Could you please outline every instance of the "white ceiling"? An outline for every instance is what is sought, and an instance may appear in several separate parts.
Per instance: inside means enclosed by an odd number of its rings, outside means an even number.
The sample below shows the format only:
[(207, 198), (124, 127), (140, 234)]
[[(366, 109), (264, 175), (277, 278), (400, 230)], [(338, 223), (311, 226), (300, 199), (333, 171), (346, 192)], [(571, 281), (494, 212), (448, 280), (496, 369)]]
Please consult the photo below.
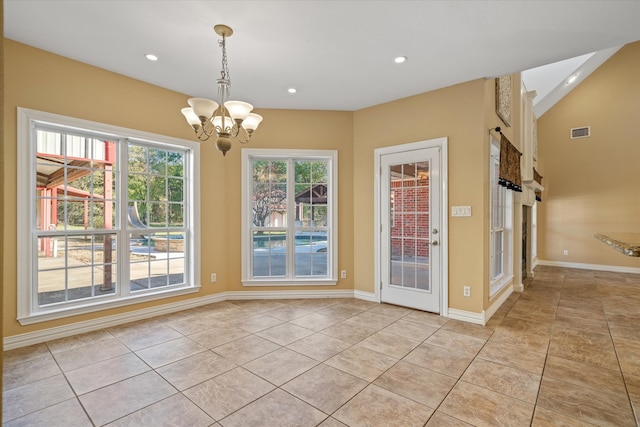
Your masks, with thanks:
[[(227, 46), (233, 98), (252, 102), (258, 108), (326, 109), (351, 111), (479, 78), (488, 78), (528, 69), (623, 45), (640, 39), (640, 1), (344, 1), (291, 1), (49, 0), (4, 0), (5, 37), (112, 71), (193, 96), (215, 98), (222, 55), (212, 26), (224, 22), (236, 31), (227, 41)], [(529, 90), (552, 91), (531, 79), (532, 73), (525, 81)], [(560, 70), (565, 73), (580, 66), (577, 59)], [(145, 60), (145, 53), (155, 53), (160, 59), (156, 63)], [(402, 55), (409, 57), (405, 64), (394, 64), (393, 58)], [(299, 91), (292, 95), (287, 92), (290, 86)]]
[(587, 54), (523, 71), (522, 78), (526, 88), (537, 91), (534, 100), (534, 114), (539, 118), (557, 102), (574, 88), (622, 47), (618, 46)]

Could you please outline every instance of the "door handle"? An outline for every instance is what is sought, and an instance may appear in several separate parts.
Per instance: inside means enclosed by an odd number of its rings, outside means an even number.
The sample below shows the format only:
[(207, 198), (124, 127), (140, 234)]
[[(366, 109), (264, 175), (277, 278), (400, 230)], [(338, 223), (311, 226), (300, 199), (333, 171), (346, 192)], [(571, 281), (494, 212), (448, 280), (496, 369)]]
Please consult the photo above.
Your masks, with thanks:
[(439, 245), (439, 242), (436, 240), (435, 240), (431, 242), (431, 245), (435, 246)]

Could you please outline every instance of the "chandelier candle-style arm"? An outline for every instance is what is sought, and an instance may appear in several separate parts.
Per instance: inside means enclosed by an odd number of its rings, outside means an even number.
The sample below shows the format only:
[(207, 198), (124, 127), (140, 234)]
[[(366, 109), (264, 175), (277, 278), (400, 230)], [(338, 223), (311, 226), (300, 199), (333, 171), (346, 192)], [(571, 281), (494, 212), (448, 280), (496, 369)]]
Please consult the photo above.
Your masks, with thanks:
[(219, 43), (222, 49), (222, 65), (221, 78), (217, 80), (219, 103), (205, 98), (192, 98), (188, 100), (189, 106), (181, 110), (187, 121), (193, 128), (197, 138), (201, 141), (206, 141), (215, 135), (217, 149), (225, 155), (231, 147), (233, 139), (243, 144), (248, 143), (253, 133), (257, 128), (262, 120), (261, 116), (251, 112), (254, 108), (251, 104), (242, 101), (228, 100), (231, 85), (227, 61), (226, 44), (226, 37), (233, 35), (233, 30), (225, 25), (216, 25), (213, 30), (223, 38)]

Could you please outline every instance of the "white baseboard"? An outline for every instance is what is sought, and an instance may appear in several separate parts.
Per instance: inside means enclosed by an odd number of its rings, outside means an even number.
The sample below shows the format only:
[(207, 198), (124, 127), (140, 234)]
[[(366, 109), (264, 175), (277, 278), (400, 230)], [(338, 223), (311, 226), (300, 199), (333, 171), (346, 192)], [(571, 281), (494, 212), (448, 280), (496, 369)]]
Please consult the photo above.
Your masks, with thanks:
[[(292, 290), (288, 291), (248, 291), (226, 292), (187, 300), (110, 316), (89, 320), (3, 338), (3, 350), (10, 350), (70, 336), (115, 326), (148, 318), (172, 313), (209, 304), (230, 300), (273, 299), (324, 298), (355, 298), (373, 302), (379, 302), (375, 293), (356, 290)], [(484, 325), (511, 293), (513, 289), (511, 289), (503, 293), (499, 299), (494, 302), (487, 312), (478, 313), (448, 308), (448, 318)]]
[(486, 319), (484, 311), (480, 313), (472, 312), (452, 308), (448, 308), (448, 317), (452, 319), (459, 320), (476, 324), (482, 325), (486, 325)]
[(354, 298), (378, 303), (380, 302), (375, 292), (367, 292), (365, 291), (353, 290)]
[(350, 290), (285, 290), (283, 291), (246, 291), (224, 292), (225, 300), (246, 300), (269, 299), (287, 299), (310, 298), (354, 298), (354, 291)]
[[(510, 285), (500, 296), (499, 298), (495, 300), (485, 312), (485, 324), (495, 313), (509, 297), (513, 293), (515, 289), (514, 285)], [(519, 285), (519, 287), (523, 285)]]
[(40, 343), (52, 340), (115, 326), (122, 324), (188, 309), (225, 300), (224, 294), (221, 293), (162, 305), (120, 314), (102, 317), (85, 321), (70, 324), (12, 336), (3, 338), (3, 346), (4, 350), (8, 350)]
[(302, 291), (254, 291), (224, 292), (217, 294), (200, 297), (154, 307), (89, 320), (8, 337), (3, 338), (3, 350), (10, 350), (70, 336), (115, 326), (148, 318), (172, 313), (213, 303), (229, 300), (258, 299), (284, 299), (307, 298), (354, 298), (354, 291), (348, 290)]
[(640, 267), (629, 267), (606, 265), (595, 264), (579, 263), (558, 261), (544, 260), (537, 260), (537, 265), (581, 269), (603, 271), (625, 273), (640, 274)]
[(473, 312), (451, 308), (448, 309), (448, 317), (452, 319), (459, 320), (481, 325), (485, 326), (487, 322), (503, 304), (509, 296), (513, 293), (514, 289), (513, 285), (509, 285), (505, 291), (495, 300), (487, 310), (480, 313)]

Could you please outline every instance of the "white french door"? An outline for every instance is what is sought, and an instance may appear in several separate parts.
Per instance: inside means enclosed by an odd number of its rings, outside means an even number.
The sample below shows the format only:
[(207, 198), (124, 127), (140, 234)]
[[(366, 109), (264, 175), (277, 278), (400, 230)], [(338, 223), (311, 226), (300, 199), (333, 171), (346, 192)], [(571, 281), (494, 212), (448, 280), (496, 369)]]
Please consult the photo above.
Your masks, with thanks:
[(379, 158), (380, 167), (379, 196), (380, 240), (379, 238), (381, 301), (436, 313), (441, 313), (442, 271), (442, 196), (441, 147), (437, 145), (424, 148), (415, 148), (416, 144), (411, 144), (412, 149), (381, 154)]

